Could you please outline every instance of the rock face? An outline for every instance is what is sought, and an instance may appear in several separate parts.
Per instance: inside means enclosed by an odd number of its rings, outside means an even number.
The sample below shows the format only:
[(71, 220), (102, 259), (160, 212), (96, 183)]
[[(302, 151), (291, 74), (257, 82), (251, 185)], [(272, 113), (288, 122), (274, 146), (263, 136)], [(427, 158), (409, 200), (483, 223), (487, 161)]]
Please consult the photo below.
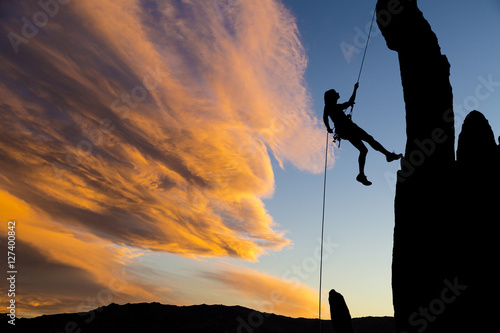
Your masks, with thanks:
[(498, 312), (500, 305), (492, 303), (500, 296), (493, 278), (499, 251), (493, 244), (496, 227), (493, 223), (500, 221), (498, 208), (494, 205), (500, 202), (499, 185), (500, 153), (490, 126), (482, 114), (476, 111), (470, 113), (465, 121), (458, 143), (457, 161), (455, 158), (455, 137), (452, 88), (449, 81), (450, 65), (445, 55), (441, 54), (437, 38), (414, 0), (378, 0), (377, 5), (378, 24), (390, 49), (398, 52), (406, 109), (407, 141), (405, 153), (398, 176), (395, 204), (395, 218), (392, 285), (397, 332), (479, 332), (494, 328), (487, 318), (494, 319), (494, 315), (484, 316)]

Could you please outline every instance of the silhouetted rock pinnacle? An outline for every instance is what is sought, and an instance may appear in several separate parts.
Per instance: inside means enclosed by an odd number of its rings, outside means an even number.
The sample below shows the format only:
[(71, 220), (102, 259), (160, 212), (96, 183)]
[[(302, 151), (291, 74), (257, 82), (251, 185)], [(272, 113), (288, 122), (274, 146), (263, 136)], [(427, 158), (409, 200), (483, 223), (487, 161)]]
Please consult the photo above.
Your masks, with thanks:
[(437, 38), (414, 0), (378, 0), (377, 5), (378, 24), (389, 48), (398, 52), (406, 110), (407, 140), (405, 154), (398, 176), (395, 203), (395, 219), (392, 280), (396, 327), (398, 332), (482, 332), (499, 330), (495, 325), (495, 315), (500, 309), (498, 303), (499, 292), (494, 280), (499, 251), (495, 246), (496, 223), (500, 220), (497, 205), (500, 201), (499, 181), (500, 155), (491, 128), (482, 114), (474, 110), (465, 120), (458, 144), (458, 160), (455, 161), (455, 137), (452, 90), (449, 79), (450, 66), (446, 56), (441, 53)]
[(329, 293), (329, 302), (330, 306), (331, 318), (333, 326), (335, 333), (353, 333), (353, 329), (350, 312), (343, 296), (339, 293), (332, 289)]

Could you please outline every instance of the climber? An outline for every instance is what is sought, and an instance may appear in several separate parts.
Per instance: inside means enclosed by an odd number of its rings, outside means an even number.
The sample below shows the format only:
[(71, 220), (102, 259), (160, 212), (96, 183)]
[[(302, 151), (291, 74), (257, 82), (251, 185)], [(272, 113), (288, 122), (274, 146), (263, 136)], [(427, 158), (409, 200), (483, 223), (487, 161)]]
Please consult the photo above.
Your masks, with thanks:
[(360, 83), (356, 83), (351, 97), (347, 103), (337, 104), (340, 95), (333, 89), (326, 91), (324, 95), (325, 105), (323, 119), (329, 133), (333, 133), (329, 123), (328, 116), (333, 121), (335, 128), (335, 134), (342, 139), (347, 140), (356, 148), (360, 151), (358, 162), (359, 164), (359, 173), (356, 180), (366, 186), (373, 184), (367, 178), (364, 172), (366, 157), (368, 150), (362, 141), (366, 142), (374, 149), (384, 154), (388, 162), (400, 159), (402, 155), (389, 152), (371, 136), (351, 120), (351, 116), (344, 113), (344, 110), (355, 104), (356, 92)]

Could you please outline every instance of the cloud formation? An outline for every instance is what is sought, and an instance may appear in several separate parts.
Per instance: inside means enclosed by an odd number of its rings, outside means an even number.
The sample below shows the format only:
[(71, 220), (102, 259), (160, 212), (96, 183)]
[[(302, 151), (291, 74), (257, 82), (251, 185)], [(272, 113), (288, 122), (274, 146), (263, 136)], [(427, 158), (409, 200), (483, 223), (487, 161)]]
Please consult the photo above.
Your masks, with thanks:
[[(220, 283), (226, 287), (237, 291), (242, 301), (245, 299), (251, 300), (249, 306), (256, 310), (268, 313), (286, 314), (288, 316), (294, 317), (317, 318), (318, 314), (318, 291), (311, 288), (299, 281), (280, 278), (251, 269), (239, 268), (241, 269), (222, 269), (218, 272), (204, 272), (205, 276)], [(322, 301), (322, 308), (323, 318), (329, 317), (328, 307)]]
[[(268, 250), (279, 250), (290, 243), (265, 209), (262, 199), (272, 197), (274, 184), (271, 155), (284, 167), (288, 163), (301, 170), (321, 172), (323, 133), (311, 110), (310, 99), (302, 77), (307, 63), (294, 18), (279, 1), (216, 0), (212, 1), (96, 0), (66, 2), (55, 1), (1, 3), (0, 35), (4, 37), (0, 51), (0, 188), (6, 200), (2, 202), (2, 211), (26, 227), (23, 242), (51, 263), (74, 269), (70, 274), (98, 276), (96, 284), (107, 284), (114, 276), (105, 276), (106, 267), (127, 265), (127, 255), (117, 249), (166, 252), (187, 256), (230, 256), (254, 261)], [(144, 299), (153, 297), (140, 287), (129, 285), (126, 293)]]

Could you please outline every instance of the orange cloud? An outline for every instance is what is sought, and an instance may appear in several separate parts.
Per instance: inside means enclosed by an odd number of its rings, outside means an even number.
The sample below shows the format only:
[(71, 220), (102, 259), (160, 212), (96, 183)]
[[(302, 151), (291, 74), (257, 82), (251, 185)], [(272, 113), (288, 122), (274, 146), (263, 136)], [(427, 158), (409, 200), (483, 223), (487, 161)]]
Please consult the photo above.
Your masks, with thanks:
[[(29, 207), (27, 203), (5, 192), (0, 190), (0, 221), (15, 221), (16, 242), (14, 251), (16, 259), (17, 280), (16, 285), (16, 299), (19, 313), (26, 316), (57, 311), (74, 311), (91, 310), (98, 306), (122, 300), (156, 300), (161, 293), (156, 293), (161, 287), (140, 283), (130, 271), (134, 265), (131, 259), (139, 254), (120, 247), (77, 228), (69, 228), (55, 220), (40, 210)], [(6, 229), (2, 231), (2, 239), (7, 238)], [(0, 288), (4, 289), (7, 285), (3, 284)]]
[[(293, 317), (318, 318), (318, 291), (296, 280), (290, 280), (269, 275), (255, 270), (245, 268), (233, 269), (223, 269), (217, 273), (209, 272), (204, 273), (204, 276), (223, 284), (225, 288), (229, 287), (237, 293), (240, 297), (241, 303), (256, 310), (268, 313), (274, 313)], [(323, 297), (322, 306), (322, 318), (329, 318), (329, 308)]]
[[(141, 1), (135, 0), (119, 1), (88, 0), (71, 2), (63, 6), (43, 24), (30, 19), (42, 9), (37, 3), (1, 3), (0, 9), (5, 19), (0, 22), (0, 33), (5, 36), (18, 36), (20, 42), (1, 49), (0, 77), (0, 190), (7, 199), (2, 211), (19, 220), (24, 229), (23, 240), (47, 262), (63, 266), (67, 274), (92, 276), (95, 282), (90, 288), (99, 288), (115, 278), (110, 271), (130, 264), (127, 256), (142, 251), (168, 252), (185, 256), (230, 256), (253, 261), (268, 251), (279, 250), (291, 243), (266, 210), (262, 200), (272, 196), (274, 188), (271, 154), (284, 166), (288, 163), (301, 170), (321, 172), (323, 133), (311, 109), (310, 98), (303, 81), (307, 60), (299, 39), (294, 18), (279, 1)], [(140, 300), (154, 297), (138, 284), (130, 284), (123, 293)], [(28, 304), (54, 304), (52, 299), (34, 295)], [(132, 254), (122, 253), (123, 249), (132, 249)]]
[[(279, 2), (265, 1), (257, 5), (250, 1), (235, 2), (224, 7), (215, 1), (193, 3), (159, 2), (141, 6), (138, 1), (111, 2), (98, 0), (67, 4), (38, 36), (19, 46), (17, 56), (8, 52), (1, 68), (12, 81), (3, 81), (0, 92), (3, 106), (2, 123), (9, 132), (4, 131), (0, 144), (5, 158), (1, 169), (11, 172), (12, 179), (20, 179), (2, 187), (9, 192), (16, 191), (20, 198), (73, 226), (84, 226), (90, 233), (103, 234), (111, 241), (141, 248), (190, 255), (233, 256), (254, 260), (268, 249), (280, 249), (290, 242), (277, 230), (261, 199), (273, 195), (274, 181), (269, 149), (283, 166), (287, 160), (299, 168), (320, 171), (321, 149), (320, 131), (310, 109), (309, 97), (302, 83), (306, 60), (293, 17)], [(11, 32), (21, 28), (13, 21), (1, 27)], [(20, 8), (27, 11), (41, 8)]]

